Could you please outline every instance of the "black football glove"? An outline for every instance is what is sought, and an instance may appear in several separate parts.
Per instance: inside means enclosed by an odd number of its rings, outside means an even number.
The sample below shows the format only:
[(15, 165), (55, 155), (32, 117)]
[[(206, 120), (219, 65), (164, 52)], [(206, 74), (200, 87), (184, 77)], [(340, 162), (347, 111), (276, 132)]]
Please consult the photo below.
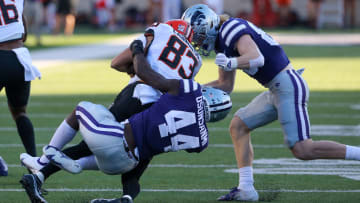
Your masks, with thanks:
[(132, 53), (132, 57), (133, 57), (137, 54), (144, 53), (144, 49), (143, 44), (141, 40), (134, 40), (130, 45), (130, 49)]

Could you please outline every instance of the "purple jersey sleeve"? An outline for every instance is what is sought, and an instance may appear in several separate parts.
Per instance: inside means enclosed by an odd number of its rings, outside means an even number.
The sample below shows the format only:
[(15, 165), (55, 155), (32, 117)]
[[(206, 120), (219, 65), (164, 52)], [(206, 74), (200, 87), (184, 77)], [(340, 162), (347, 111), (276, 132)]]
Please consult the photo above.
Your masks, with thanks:
[(232, 19), (227, 21), (223, 24), (223, 25), (220, 30), (220, 39), (227, 48), (235, 50), (236, 48), (236, 43), (240, 37), (246, 34), (251, 34), (251, 29), (245, 20), (241, 19)]
[(260, 84), (265, 85), (271, 81), (275, 76), (289, 64), (289, 60), (282, 48), (274, 39), (262, 30), (251, 23), (245, 20), (238, 18), (230, 18), (221, 26), (215, 47), (215, 51), (219, 53), (224, 53), (228, 57), (238, 57), (240, 56), (236, 48), (236, 44), (241, 37), (245, 35), (249, 35), (255, 43), (263, 56), (265, 61), (262, 67), (251, 68), (242, 70), (247, 73), (251, 77), (257, 80)]

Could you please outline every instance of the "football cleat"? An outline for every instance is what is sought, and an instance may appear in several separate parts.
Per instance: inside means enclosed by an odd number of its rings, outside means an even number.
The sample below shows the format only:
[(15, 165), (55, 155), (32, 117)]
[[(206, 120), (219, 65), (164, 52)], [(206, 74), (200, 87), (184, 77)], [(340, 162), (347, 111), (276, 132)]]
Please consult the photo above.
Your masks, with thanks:
[(23, 166), (24, 166), (30, 171), (34, 174), (43, 168), (47, 163), (44, 163), (40, 162), (40, 157), (33, 157), (30, 155), (26, 153), (21, 153), (20, 156), (20, 160)]
[(132, 196), (126, 195), (122, 196), (119, 200), (119, 198), (109, 199), (101, 199), (103, 198), (98, 199), (94, 199), (89, 203), (133, 203), (133, 201), (131, 197)]
[(4, 159), (0, 156), (0, 176), (8, 176), (8, 167)]
[(98, 199), (94, 199), (89, 202), (92, 203), (121, 203), (121, 200), (119, 198), (113, 199), (106, 199), (100, 198)]
[(236, 187), (235, 187), (231, 189), (231, 191), (227, 194), (222, 196), (217, 199), (219, 201), (253, 201), (251, 202), (257, 201), (259, 200), (259, 196), (256, 190), (255, 189), (246, 191), (245, 190), (241, 190)]
[(132, 197), (129, 195), (123, 195), (120, 200), (121, 203), (133, 203)]
[(32, 203), (47, 203), (47, 202), (42, 195), (41, 190), (41, 186), (42, 184), (40, 180), (36, 175), (32, 174), (25, 174), (20, 181), (28, 196)]
[(70, 173), (77, 174), (81, 172), (82, 170), (82, 168), (79, 163), (69, 157), (60, 150), (57, 148), (49, 145), (45, 145), (43, 149), (43, 152), (48, 159), (49, 159), (51, 163), (66, 171)]

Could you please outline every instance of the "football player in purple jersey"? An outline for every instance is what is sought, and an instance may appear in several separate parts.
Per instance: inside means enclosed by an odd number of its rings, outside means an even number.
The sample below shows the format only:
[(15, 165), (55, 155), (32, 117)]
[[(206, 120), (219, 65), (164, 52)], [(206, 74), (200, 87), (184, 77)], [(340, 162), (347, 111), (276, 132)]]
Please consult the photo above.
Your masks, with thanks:
[(252, 164), (253, 158), (253, 150), (250, 137), (250, 131), (279, 119), (284, 134), (285, 142), (295, 157), (302, 160), (325, 159), (337, 159), (360, 160), (360, 148), (329, 141), (313, 141), (310, 136), (310, 122), (307, 110), (307, 104), (309, 96), (309, 90), (306, 82), (301, 75), (303, 70), (294, 70), (286, 54), (280, 45), (261, 29), (249, 22), (240, 18), (231, 18), (225, 15), (219, 16), (206, 5), (199, 4), (189, 8), (184, 12), (182, 19), (190, 23), (194, 30), (193, 41), (203, 55), (208, 55), (213, 49), (217, 53), (215, 62), (219, 67), (219, 78), (208, 85), (221, 89), (229, 93), (233, 90), (235, 79), (236, 70), (241, 70), (268, 89), (256, 97), (247, 105), (236, 112), (230, 124), (230, 131), (239, 170), (239, 185), (217, 200), (224, 201), (238, 200), (249, 201), (258, 201), (259, 197), (254, 185)]

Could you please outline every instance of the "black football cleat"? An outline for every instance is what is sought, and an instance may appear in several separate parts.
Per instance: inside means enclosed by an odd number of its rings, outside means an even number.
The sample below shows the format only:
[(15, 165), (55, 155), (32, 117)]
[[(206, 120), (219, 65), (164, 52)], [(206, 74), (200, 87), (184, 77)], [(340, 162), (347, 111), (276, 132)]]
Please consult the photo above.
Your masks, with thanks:
[(93, 199), (93, 200), (89, 202), (92, 203), (133, 203), (133, 201), (131, 197), (132, 196), (126, 195), (122, 196), (119, 200), (119, 198), (113, 199), (101, 199), (103, 198), (97, 199)]
[(47, 202), (42, 195), (41, 191), (41, 187), (42, 183), (41, 182), (37, 176), (33, 174), (25, 174), (20, 181), (28, 196), (32, 203), (47, 203)]
[(100, 198), (98, 199), (94, 199), (89, 202), (92, 203), (121, 203), (120, 199), (119, 198), (113, 199), (106, 199)]

